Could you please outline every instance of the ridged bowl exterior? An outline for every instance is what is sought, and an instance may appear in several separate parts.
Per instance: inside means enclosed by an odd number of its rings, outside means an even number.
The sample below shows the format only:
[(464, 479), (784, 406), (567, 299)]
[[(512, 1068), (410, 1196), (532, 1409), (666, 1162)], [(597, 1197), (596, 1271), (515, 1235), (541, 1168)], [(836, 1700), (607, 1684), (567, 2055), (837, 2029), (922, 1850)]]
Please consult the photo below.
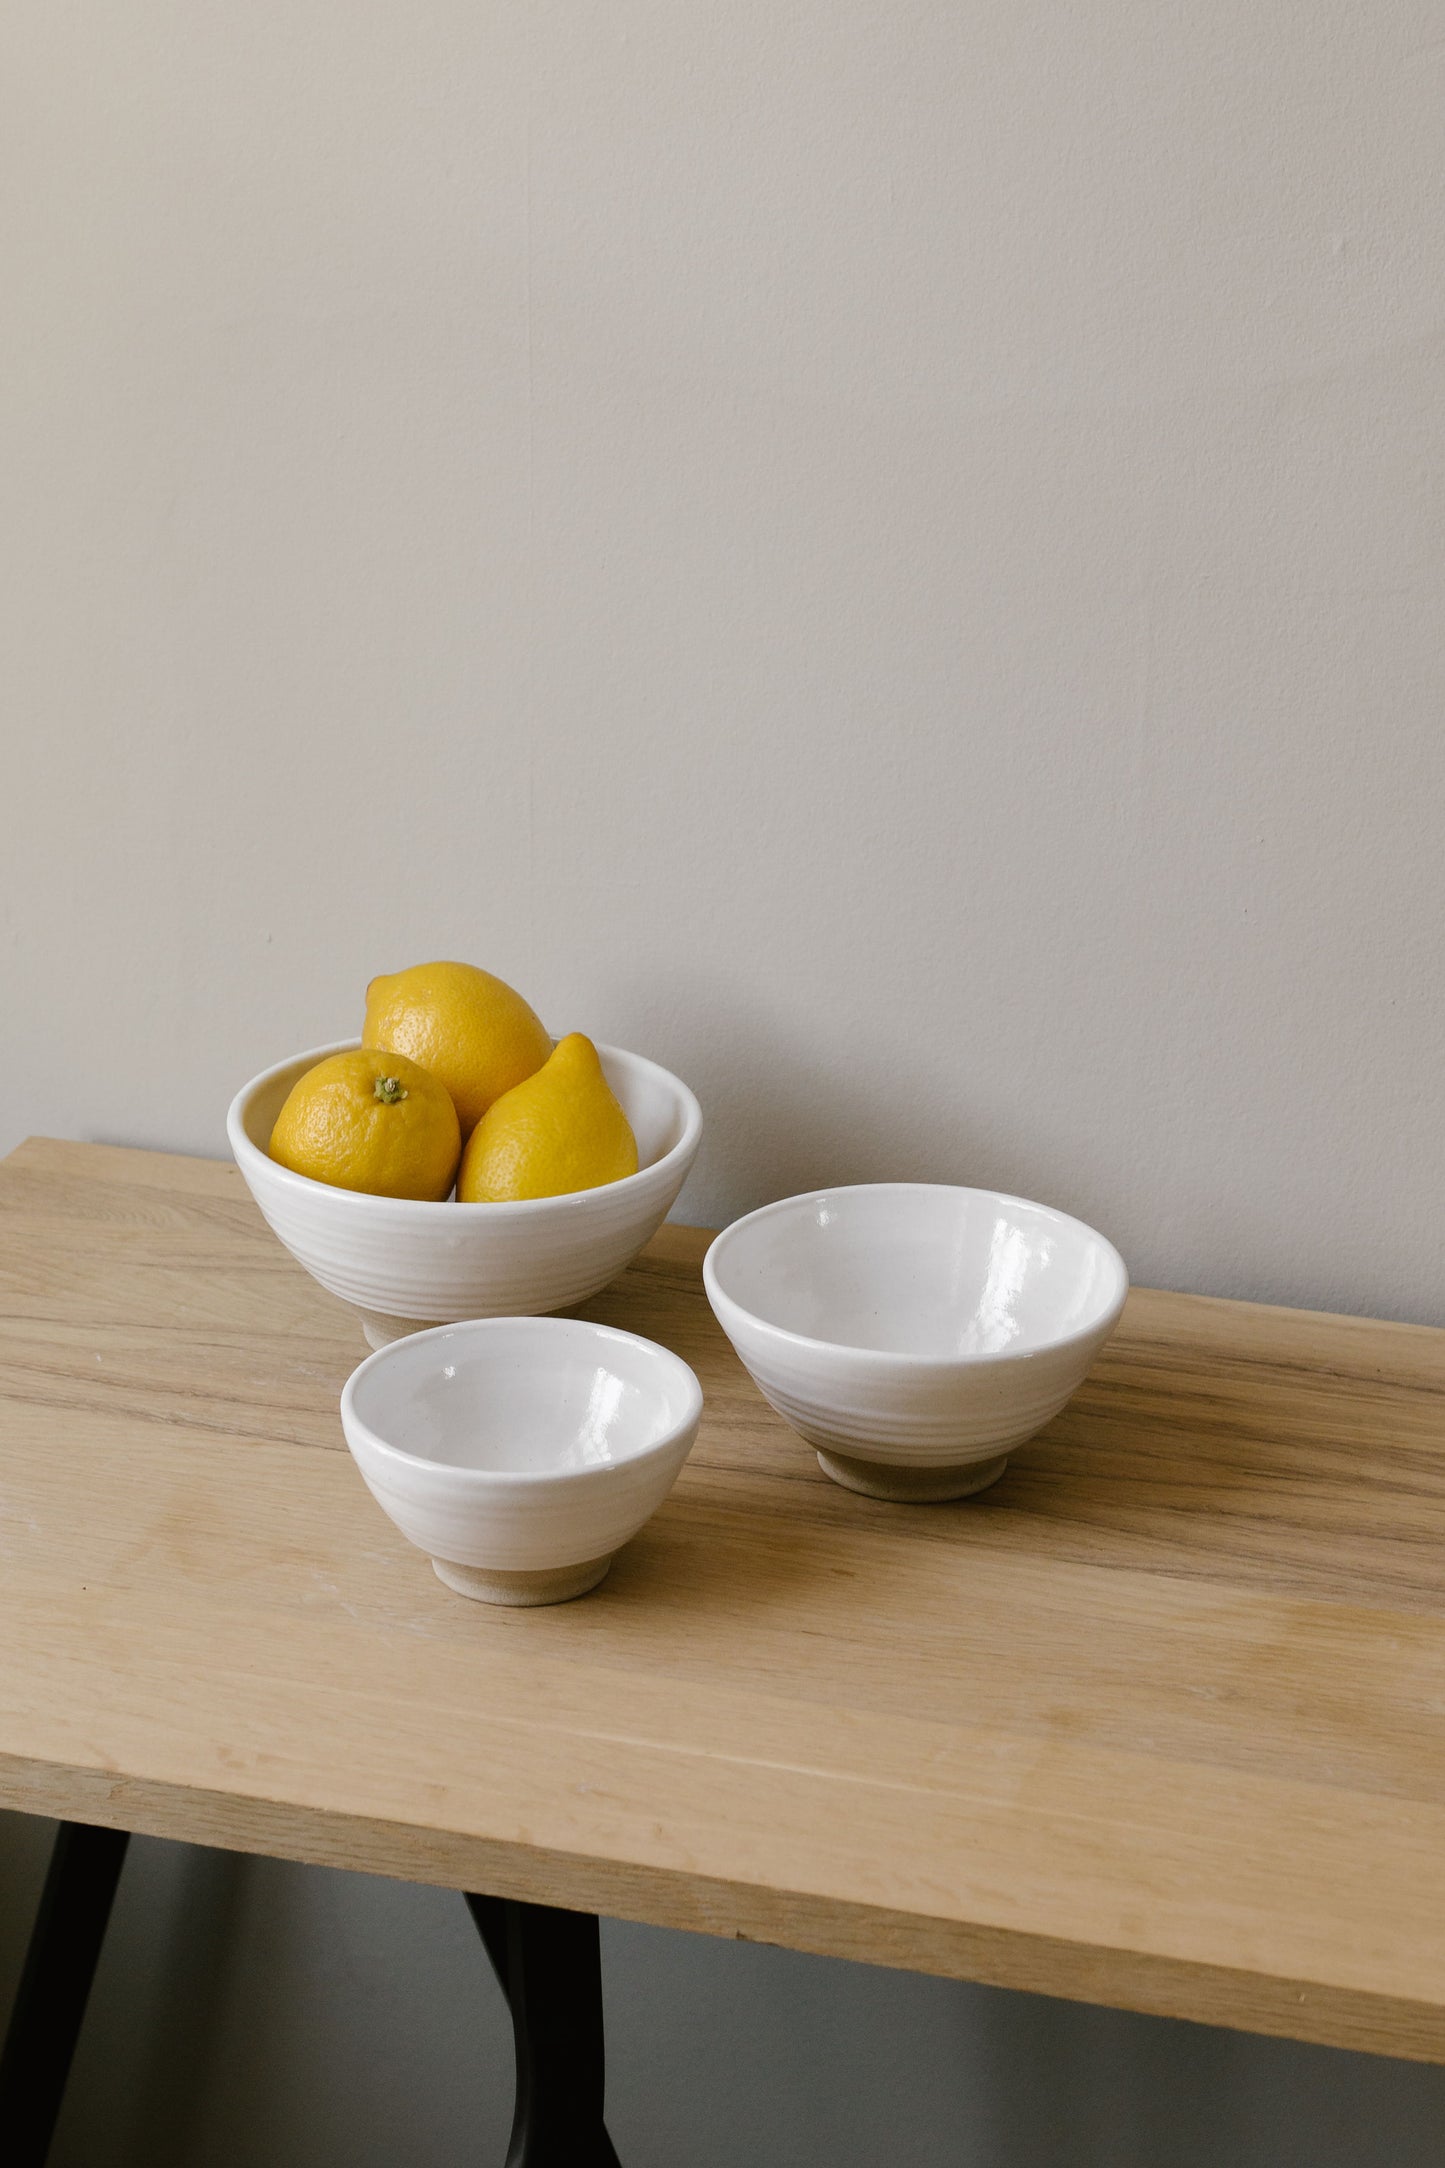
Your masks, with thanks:
[[(1065, 1406), (1117, 1324), (1129, 1283), (1121, 1261), (1102, 1237), (1079, 1227), (1107, 1255), (1116, 1290), (1098, 1321), (1058, 1342), (1003, 1355), (916, 1358), (807, 1337), (762, 1319), (728, 1295), (719, 1272), (719, 1253), (732, 1230), (725, 1230), (708, 1254), (703, 1270), (707, 1292), (717, 1318), (764, 1398), (810, 1445), (865, 1461), (916, 1469), (964, 1467), (996, 1458), (1035, 1435)], [(895, 1191), (900, 1216), (922, 1207), (929, 1185), (871, 1185)], [(813, 1201), (795, 1198), (763, 1211), (776, 1212)], [(848, 1192), (817, 1193), (822, 1203)]]
[(253, 1079), (235, 1098), (227, 1120), (233, 1155), (262, 1214), (283, 1245), (328, 1292), (366, 1312), (398, 1320), (444, 1323), (479, 1317), (540, 1314), (578, 1303), (607, 1285), (641, 1250), (667, 1216), (693, 1163), (701, 1136), (701, 1111), (688, 1087), (658, 1065), (618, 1048), (598, 1046), (604, 1071), (638, 1135), (639, 1173), (597, 1189), (513, 1204), (430, 1203), (379, 1198), (310, 1181), (271, 1161), (266, 1146), (277, 1113), (293, 1083), (320, 1060), (359, 1043), (351, 1040), (298, 1055)]
[(763, 1397), (809, 1444), (866, 1459), (908, 1466), (962, 1466), (992, 1458), (1030, 1439), (1058, 1414), (1081, 1383), (1112, 1326), (1060, 1352), (1047, 1351), (1003, 1365), (947, 1365), (938, 1370), (908, 1372), (895, 1362), (871, 1365), (864, 1350), (831, 1349), (821, 1359), (775, 1344), (765, 1333), (750, 1331), (746, 1315), (728, 1315), (714, 1302), (719, 1318)]
[(432, 1557), (500, 1572), (536, 1572), (608, 1556), (636, 1535), (668, 1495), (688, 1456), (697, 1424), (685, 1437), (645, 1459), (567, 1479), (568, 1488), (545, 1478), (492, 1491), (456, 1480), (469, 1472), (444, 1469), (397, 1474), (396, 1466), (348, 1430), (350, 1448), (370, 1492), (407, 1540)]

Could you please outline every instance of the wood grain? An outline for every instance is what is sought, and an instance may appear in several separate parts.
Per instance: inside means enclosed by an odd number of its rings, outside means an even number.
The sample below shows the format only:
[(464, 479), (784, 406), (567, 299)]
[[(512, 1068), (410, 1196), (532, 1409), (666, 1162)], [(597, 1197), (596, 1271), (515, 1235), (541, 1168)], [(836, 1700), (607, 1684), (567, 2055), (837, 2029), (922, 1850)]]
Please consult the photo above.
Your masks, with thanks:
[(354, 1320), (293, 1265), (264, 1228), (233, 1169), (210, 1162), (33, 1140), (0, 1166), (0, 1803), (161, 1833), (1424, 2059), (1445, 2057), (1445, 1332), (1140, 1291), (1078, 1398), (983, 1499), (931, 1507), (888, 1507), (838, 1490), (756, 1394), (709, 1316), (697, 1270), (707, 1235), (673, 1227), (588, 1313), (659, 1338), (695, 1365), (708, 1401), (697, 1449), (673, 1496), (592, 1597), (554, 1610), (503, 1613), (450, 1596), (373, 1505), (343, 1448), (335, 1401), (363, 1347)]

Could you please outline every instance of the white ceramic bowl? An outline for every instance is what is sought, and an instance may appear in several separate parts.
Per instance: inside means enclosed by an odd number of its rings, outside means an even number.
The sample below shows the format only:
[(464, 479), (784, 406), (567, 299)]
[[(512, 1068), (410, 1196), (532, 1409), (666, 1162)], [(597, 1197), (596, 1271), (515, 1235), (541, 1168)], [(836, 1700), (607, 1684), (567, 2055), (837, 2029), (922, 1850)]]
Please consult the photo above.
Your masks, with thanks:
[(276, 1117), (295, 1080), (324, 1057), (359, 1044), (353, 1040), (299, 1054), (258, 1075), (236, 1095), (226, 1125), (233, 1155), (265, 1219), (288, 1250), (328, 1291), (360, 1310), (367, 1341), (375, 1348), (430, 1324), (479, 1317), (544, 1313), (578, 1303), (607, 1285), (640, 1251), (671, 1210), (696, 1154), (703, 1124), (698, 1102), (682, 1082), (652, 1061), (615, 1047), (598, 1046), (604, 1074), (627, 1114), (638, 1144), (639, 1172), (596, 1189), (513, 1203), (440, 1203), (382, 1198), (318, 1183), (276, 1164), (266, 1150)]
[(394, 1342), (361, 1363), (343, 1390), (340, 1413), (348, 1445), (370, 1490), (403, 1534), (431, 1557), (437, 1575), (458, 1593), (506, 1604), (549, 1604), (582, 1594), (602, 1580), (616, 1551), (642, 1527), (671, 1489), (695, 1438), (703, 1401), (697, 1379), (682, 1359), (638, 1336), (581, 1321), (551, 1318), (498, 1318), (435, 1328)]
[(1126, 1268), (1113, 1246), (1086, 1225), (1054, 1209), (990, 1191), (919, 1184), (879, 1184), (833, 1189), (783, 1200), (742, 1218), (714, 1240), (703, 1265), (707, 1292), (718, 1319), (766, 1400), (815, 1448), (824, 1471), (847, 1487), (886, 1499), (932, 1500), (968, 1496), (1001, 1476), (1010, 1450), (1038, 1432), (1067, 1402), (1117, 1322), (1129, 1287)]

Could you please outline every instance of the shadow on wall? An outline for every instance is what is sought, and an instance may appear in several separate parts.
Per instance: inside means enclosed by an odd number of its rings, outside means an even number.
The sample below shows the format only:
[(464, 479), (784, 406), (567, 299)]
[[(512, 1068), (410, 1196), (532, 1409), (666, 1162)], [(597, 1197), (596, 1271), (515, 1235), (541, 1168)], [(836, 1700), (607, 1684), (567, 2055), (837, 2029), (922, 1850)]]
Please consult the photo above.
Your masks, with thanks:
[(915, 2168), (1438, 2168), (1445, 2071), (789, 1952), (613, 1924), (603, 1931), (609, 2002), (609, 2125), (628, 2168), (735, 2168), (742, 2161), (802, 2168), (872, 2168), (883, 2161)]
[[(193, 2108), (213, 2053), (218, 2010), (215, 1988), (217, 1961), (233, 1935), (245, 1859), (138, 1838), (130, 1846), (53, 2147), (54, 2168), (144, 2159), (160, 2168), (193, 2160)], [(8, 2020), (53, 1843), (55, 1824), (24, 1815), (0, 1814), (0, 2025)]]
[[(609, 2122), (626, 2168), (874, 2168), (883, 2161), (949, 2168), (1439, 2168), (1445, 2071), (611, 1921), (604, 1926)], [(131, 1849), (52, 2159), (54, 2168), (423, 2168), (501, 2158), (511, 2111), (511, 2052), (505, 2012), (461, 1902), (450, 1893), (138, 1839)], [(50, 1824), (0, 1814), (0, 2016), (6, 2009), (49, 1850)]]
[[(81, 2168), (81, 2164), (148, 2160), (158, 2168), (183, 2167), (197, 2158), (195, 2112), (214, 2061), (222, 2012), (216, 1990), (217, 1971), (235, 1931), (247, 1861), (239, 1855), (133, 1839), (52, 2151), (54, 2168)], [(125, 1961), (142, 1949), (147, 1962)]]
[[(502, 2159), (511, 2112), (511, 2027), (465, 1905), (448, 1891), (142, 1838), (131, 1845), (66, 2098), (49, 2168), (397, 2168), (449, 2168), (454, 2161)], [(13, 1831), (29, 1842), (21, 1817), (0, 1817), (0, 1884), (9, 1880)]]
[[(701, 1153), (677, 1213), (682, 1220), (723, 1221), (784, 1196), (831, 1184), (897, 1180), (962, 1183), (1028, 1195), (1108, 1226), (1109, 1202), (1105, 1187), (1082, 1182), (1078, 1152), (1067, 1137), (1014, 1130), (1011, 1108), (983, 1104), (971, 1091), (969, 1063), (951, 1059), (923, 1035), (897, 1046), (876, 1030), (848, 1047), (848, 1019), (824, 1049), (742, 984), (679, 978), (610, 990), (615, 1040), (648, 1053), (684, 1078), (702, 1102), (705, 1126)], [(985, 1074), (984, 1048), (976, 1065)]]
[(0, 2023), (7, 2021), (53, 1842), (55, 1825), (47, 1820), (12, 1812), (0, 1813)]

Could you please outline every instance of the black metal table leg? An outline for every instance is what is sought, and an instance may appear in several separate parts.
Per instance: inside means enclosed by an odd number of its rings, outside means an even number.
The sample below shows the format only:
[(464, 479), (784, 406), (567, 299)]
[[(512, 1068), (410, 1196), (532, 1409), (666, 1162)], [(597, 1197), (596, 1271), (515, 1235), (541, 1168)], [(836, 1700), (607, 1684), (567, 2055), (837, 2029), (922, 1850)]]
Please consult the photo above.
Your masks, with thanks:
[(466, 1901), (504, 1995), (510, 2004), (508, 1949), (508, 1906), (505, 1900), (488, 1896), (467, 1894)]
[(511, 2008), (516, 2050), (516, 2106), (506, 2168), (621, 2168), (603, 2121), (605, 2073), (599, 1925), (596, 1916), (514, 1901), (469, 1895), (467, 1901)]
[(44, 2168), (129, 1839), (127, 1833), (64, 1821), (59, 1827), (0, 2061), (0, 2158), (7, 2168)]

